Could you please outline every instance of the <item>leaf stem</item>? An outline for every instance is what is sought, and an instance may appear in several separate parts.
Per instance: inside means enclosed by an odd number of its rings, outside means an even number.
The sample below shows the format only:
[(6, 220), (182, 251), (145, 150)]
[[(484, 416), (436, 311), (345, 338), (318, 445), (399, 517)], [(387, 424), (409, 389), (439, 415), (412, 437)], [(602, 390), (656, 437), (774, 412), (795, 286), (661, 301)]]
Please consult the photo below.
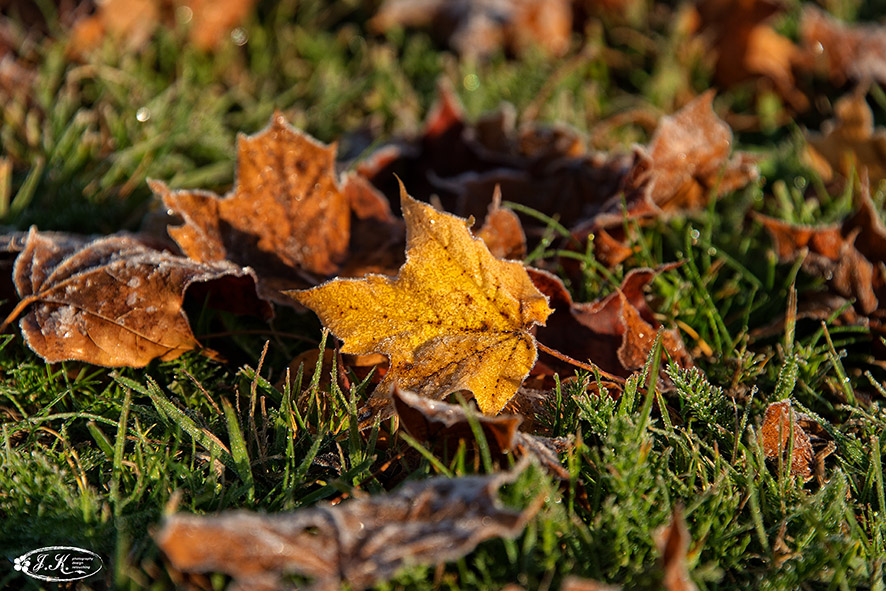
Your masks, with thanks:
[(536, 340), (537, 347), (542, 351), (553, 357), (570, 364), (581, 369), (593, 372), (613, 381), (617, 383), (624, 383), (624, 379), (620, 377), (605, 371), (591, 363), (585, 363), (577, 360), (563, 353), (549, 347)]
[(27, 307), (39, 299), (35, 294), (21, 299), (0, 325), (0, 333), (2, 333)]

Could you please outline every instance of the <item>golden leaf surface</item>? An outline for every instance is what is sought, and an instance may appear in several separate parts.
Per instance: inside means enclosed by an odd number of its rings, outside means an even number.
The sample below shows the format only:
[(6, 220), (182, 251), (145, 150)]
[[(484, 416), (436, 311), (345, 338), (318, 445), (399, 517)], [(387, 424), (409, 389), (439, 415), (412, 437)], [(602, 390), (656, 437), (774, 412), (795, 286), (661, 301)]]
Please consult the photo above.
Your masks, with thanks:
[(401, 204), (407, 228), (406, 261), (396, 278), (374, 275), (359, 279), (336, 279), (310, 290), (287, 292), (300, 303), (316, 312), (325, 326), (345, 342), (341, 352), (349, 354), (382, 353), (390, 357), (390, 370), (378, 388), (383, 393), (394, 383), (423, 395), (438, 399), (458, 390), (471, 390), (484, 414), (497, 414), (513, 396), (536, 361), (537, 349), (531, 326), (544, 323), (551, 311), (546, 298), (533, 284), (521, 263), (496, 259), (481, 240), (472, 236), (465, 219), (439, 212), (409, 196), (401, 184)]

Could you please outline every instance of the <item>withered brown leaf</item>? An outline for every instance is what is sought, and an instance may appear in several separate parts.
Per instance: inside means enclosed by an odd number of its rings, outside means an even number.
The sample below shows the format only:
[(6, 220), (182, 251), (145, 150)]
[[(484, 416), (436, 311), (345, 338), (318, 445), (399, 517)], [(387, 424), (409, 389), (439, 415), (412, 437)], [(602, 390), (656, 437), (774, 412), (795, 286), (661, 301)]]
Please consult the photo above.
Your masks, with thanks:
[(795, 476), (799, 476), (805, 480), (809, 480), (813, 474), (813, 450), (809, 435), (800, 425), (798, 414), (793, 410), (790, 400), (783, 400), (769, 404), (766, 410), (763, 423), (760, 430), (760, 442), (766, 457), (776, 462), (780, 457), (786, 466), (790, 461), (790, 473)]
[(837, 173), (847, 179), (854, 170), (866, 170), (870, 180), (876, 184), (886, 178), (886, 129), (879, 127), (875, 128), (873, 114), (862, 92), (855, 92), (837, 100), (835, 106), (835, 119), (824, 122), (821, 127), (821, 132), (807, 132), (808, 151), (814, 167), (824, 180), (828, 181)]
[(787, 38), (775, 31), (770, 21), (772, 17), (782, 11), (782, 5), (775, 0), (702, 0), (696, 4), (699, 18), (698, 34), (704, 38), (715, 57), (715, 79), (718, 85), (728, 88), (749, 80), (765, 83), (777, 92), (795, 108), (801, 110), (808, 106), (808, 99), (797, 89), (793, 70), (800, 60), (800, 50)]
[[(543, 327), (539, 327), (537, 334), (539, 341), (580, 361), (588, 360), (608, 373), (624, 377), (643, 367), (652, 348), (659, 325), (645, 299), (644, 288), (655, 276), (658, 271), (650, 269), (635, 269), (628, 273), (617, 290), (609, 295), (593, 302), (575, 303), (560, 279), (554, 275), (535, 269), (529, 269), (530, 276), (538, 289), (548, 297), (554, 312)], [(664, 330), (662, 342), (665, 350), (675, 362), (685, 366), (693, 363), (677, 330)], [(551, 363), (555, 369), (562, 369), (555, 362), (545, 359), (546, 364)]]
[(376, 31), (385, 31), (395, 26), (430, 27), (437, 36), (447, 41), (458, 53), (476, 56), (487, 56), (503, 48), (518, 52), (533, 46), (539, 46), (554, 54), (563, 54), (568, 47), (572, 26), (572, 5), (568, 0), (385, 0), (370, 24)]
[(637, 164), (628, 175), (623, 189), (627, 196), (639, 192), (647, 192), (652, 203), (663, 210), (696, 210), (704, 207), (710, 198), (733, 191), (755, 180), (759, 174), (755, 165), (755, 158), (744, 152), (732, 152), (733, 136), (730, 127), (717, 116), (713, 109), (714, 91), (710, 90), (698, 96), (675, 113), (661, 120), (644, 154), (649, 160), (648, 165)]
[(400, 567), (410, 564), (434, 564), (462, 557), (486, 539), (517, 536), (534, 513), (534, 508), (521, 511), (503, 508), (497, 500), (497, 489), (517, 477), (519, 468), (509, 473), (451, 479), (440, 477), (408, 483), (393, 493), (352, 499), (335, 506), (320, 506), (299, 510), (289, 514), (263, 515), (242, 511), (228, 512), (216, 516), (172, 515), (155, 536), (158, 545), (176, 569), (187, 572), (222, 572), (234, 577), (233, 589), (257, 591), (277, 589), (284, 574), (300, 574), (314, 579), (310, 589), (317, 591), (339, 590), (344, 582), (352, 589), (363, 589), (375, 583), (389, 579)]
[[(693, 211), (705, 207), (710, 200), (747, 185), (759, 177), (755, 157), (747, 153), (732, 150), (733, 136), (731, 129), (713, 110), (714, 91), (708, 91), (692, 100), (672, 115), (661, 119), (648, 146), (635, 148), (632, 162), (621, 174), (617, 191), (600, 206), (596, 214), (573, 227), (572, 236), (580, 242), (607, 229), (622, 238), (625, 218), (643, 220), (683, 211)], [(602, 261), (615, 264), (630, 256), (631, 250), (612, 235), (601, 234)]]
[(849, 25), (843, 23), (810, 4), (805, 4), (800, 21), (800, 32), (807, 61), (825, 70), (834, 84), (841, 85), (848, 79), (886, 83), (886, 27), (877, 24)]
[(500, 188), (496, 186), (490, 206), (483, 225), (477, 232), (477, 236), (482, 239), (493, 256), (500, 259), (509, 259), (520, 260), (526, 256), (526, 237), (519, 218), (512, 210), (501, 208), (501, 193)]
[(691, 540), (683, 514), (682, 508), (676, 504), (673, 509), (670, 523), (656, 533), (655, 540), (660, 556), (660, 560), (663, 572), (662, 586), (665, 591), (696, 591), (697, 587), (691, 580), (687, 563), (687, 554)]
[(132, 0), (105, 0), (96, 4), (96, 14), (75, 22), (68, 44), (68, 53), (81, 56), (98, 47), (104, 38), (108, 37), (132, 50), (143, 49), (155, 31), (162, 26), (175, 27), (176, 8), (185, 7), (190, 10), (189, 41), (200, 50), (216, 50), (232, 30), (244, 21), (254, 7), (255, 0)]
[(288, 304), (292, 301), (278, 294), (281, 290), (304, 286), (307, 282), (298, 278), (306, 272), (323, 276), (335, 273), (346, 254), (350, 237), (350, 210), (348, 200), (339, 188), (334, 171), (335, 146), (326, 146), (289, 125), (280, 113), (276, 113), (266, 129), (252, 136), (239, 136), (238, 141), (238, 166), (236, 183), (232, 192), (223, 197), (204, 191), (170, 191), (162, 182), (150, 182), (151, 189), (162, 198), (165, 205), (184, 219), (184, 225), (170, 228), (169, 233), (186, 255), (199, 262), (227, 260), (254, 268), (261, 280), (260, 288), (265, 297)]
[(14, 265), (14, 281), (21, 300), (7, 322), (23, 311), (20, 323), (25, 342), (39, 355), (50, 362), (78, 360), (100, 365), (142, 367), (155, 358), (169, 360), (200, 346), (193, 334), (182, 308), (185, 293), (191, 288), (214, 283), (207, 293), (218, 292), (242, 312), (250, 309), (256, 314), (271, 315), (270, 306), (256, 297), (254, 273), (227, 262), (200, 263), (150, 248), (131, 236), (115, 235), (89, 241), (75, 237), (55, 234), (44, 235), (32, 228)]
[[(429, 399), (408, 391), (395, 388), (393, 395), (394, 406), (403, 428), (417, 440), (431, 443), (438, 454), (447, 449), (451, 452), (457, 449), (459, 440), (471, 444), (476, 441), (467, 412), (460, 406)], [(501, 415), (493, 417), (477, 414), (474, 418), (485, 436), (492, 458), (501, 461), (506, 454), (513, 453), (518, 457), (525, 456), (533, 457), (552, 475), (562, 480), (568, 480), (570, 476), (568, 471), (563, 467), (553, 449), (554, 442), (517, 430), (524, 419), (519, 415)]]
[(803, 268), (811, 274), (825, 277), (832, 289), (842, 296), (856, 298), (856, 308), (863, 314), (870, 315), (882, 312), (882, 302), (886, 300), (886, 229), (871, 198), (869, 184), (864, 175), (856, 194), (858, 205), (856, 212), (840, 224), (816, 227), (793, 224), (761, 215), (755, 216), (772, 235), (779, 258), (784, 261), (790, 261), (799, 256), (804, 249), (808, 250), (803, 262)]

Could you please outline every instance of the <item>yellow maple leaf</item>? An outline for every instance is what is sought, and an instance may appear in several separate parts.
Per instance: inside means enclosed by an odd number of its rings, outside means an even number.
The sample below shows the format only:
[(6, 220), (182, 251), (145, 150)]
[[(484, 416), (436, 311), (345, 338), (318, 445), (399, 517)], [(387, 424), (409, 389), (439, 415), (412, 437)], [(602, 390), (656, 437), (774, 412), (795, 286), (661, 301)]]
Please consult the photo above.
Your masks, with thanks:
[(520, 262), (496, 259), (481, 240), (470, 235), (468, 220), (438, 211), (408, 196), (401, 182), (401, 204), (407, 228), (406, 261), (395, 278), (373, 275), (360, 279), (336, 279), (309, 290), (288, 292), (295, 300), (316, 312), (324, 325), (345, 342), (341, 352), (351, 354), (382, 353), (390, 357), (390, 369), (378, 389), (383, 393), (394, 383), (428, 397), (441, 398), (457, 390), (471, 390), (482, 412), (495, 415), (508, 403), (536, 361), (537, 349), (531, 326), (543, 323), (552, 311), (545, 296), (534, 285)]

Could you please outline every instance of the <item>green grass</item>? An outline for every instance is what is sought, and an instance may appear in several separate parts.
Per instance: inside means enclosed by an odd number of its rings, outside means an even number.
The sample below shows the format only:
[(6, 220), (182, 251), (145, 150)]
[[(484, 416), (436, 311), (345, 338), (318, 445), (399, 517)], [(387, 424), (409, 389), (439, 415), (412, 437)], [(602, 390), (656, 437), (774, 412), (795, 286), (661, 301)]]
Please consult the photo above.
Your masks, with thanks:
[[(664, 368), (675, 388), (662, 391), (640, 374), (630, 379), (621, 398), (590, 395), (584, 387), (594, 376), (564, 374), (535, 419), (552, 434), (574, 437), (574, 447), (561, 457), (573, 478), (561, 485), (533, 466), (501, 494), (508, 505), (526, 508), (541, 494), (545, 505), (515, 541), (487, 541), (468, 557), (439, 570), (411, 567), (378, 589), (499, 589), (512, 582), (529, 589), (557, 589), (566, 574), (591, 577), (633, 589), (657, 589), (661, 576), (653, 536), (681, 503), (692, 540), (687, 561), (699, 589), (884, 589), (886, 509), (882, 462), (886, 424), (882, 369), (871, 362), (867, 329), (802, 321), (775, 335), (754, 336), (787, 314), (794, 288), (801, 297), (823, 289), (823, 282), (776, 260), (768, 234), (746, 214), (755, 211), (806, 224), (839, 221), (851, 208), (851, 193), (830, 194), (801, 160), (802, 135), (794, 124), (737, 135), (738, 147), (759, 153), (763, 181), (718, 200), (705, 211), (658, 222), (638, 230), (639, 255), (609, 271), (581, 253), (584, 281), (572, 291), (585, 302), (611, 292), (630, 268), (680, 260), (686, 263), (655, 278), (651, 295), (662, 322), (691, 328), (682, 334), (691, 348), (701, 341), (711, 350), (692, 369)], [(673, 111), (679, 92), (703, 90), (711, 81), (703, 63), (680, 63), (678, 33), (660, 16), (634, 24), (651, 45), (636, 51), (619, 36), (617, 22), (592, 25), (583, 46), (559, 61), (537, 54), (478, 63), (459, 60), (422, 34), (395, 31), (381, 38), (365, 32), (370, 11), (359, 2), (268, 2), (246, 25), (249, 43), (208, 56), (182, 45), (184, 30), (164, 31), (140, 53), (119, 53), (110, 42), (83, 64), (66, 60), (64, 39), (43, 39), (29, 43), (25, 55), (37, 74), (33, 94), (1, 96), (0, 154), (12, 164), (11, 176), (0, 183), (0, 212), (7, 227), (104, 233), (137, 228), (146, 214), (158, 208), (144, 180), (224, 191), (233, 180), (235, 136), (263, 128), (275, 109), (322, 141), (337, 141), (348, 158), (365, 153), (370, 143), (419, 128), (441, 76), (451, 81), (472, 118), (508, 99), (522, 116), (568, 123), (590, 136), (607, 116), (635, 107), (657, 115)], [(169, 511), (206, 513), (235, 508), (285, 512), (360, 491), (379, 493), (393, 485), (378, 466), (421, 443), (404, 439), (389, 447), (357, 432), (356, 406), (370, 387), (352, 375), (352, 391), (322, 386), (320, 367), (301, 367), (281, 390), (287, 365), (300, 352), (329, 345), (314, 318), (282, 309), (271, 325), (193, 308), (190, 316), (196, 334), (229, 333), (203, 342), (225, 353), (226, 364), (193, 353), (140, 370), (100, 368), (81, 363), (46, 364), (27, 348), (16, 330), (2, 340), (0, 360), (0, 588), (50, 589), (11, 570), (11, 559), (40, 546), (73, 545), (93, 549), (105, 558), (105, 573), (78, 585), (78, 589), (172, 589), (176, 585), (150, 535)], [(756, 435), (767, 403), (787, 398), (818, 419), (838, 446), (826, 463), (827, 481), (803, 483), (765, 459)], [(398, 479), (485, 472), (461, 451), (444, 461), (428, 455), (398, 466)], [(595, 139), (609, 150), (648, 140), (648, 130), (630, 123)], [(752, 113), (756, 105), (742, 89), (720, 95), (723, 103)], [(557, 255), (552, 241), (531, 254), (534, 261)], [(197, 580), (201, 588), (222, 589), (224, 576)], [(818, 199), (804, 199), (802, 183), (813, 183)], [(481, 82), (475, 91), (462, 84), (471, 73)], [(795, 6), (783, 26), (792, 29)]]

